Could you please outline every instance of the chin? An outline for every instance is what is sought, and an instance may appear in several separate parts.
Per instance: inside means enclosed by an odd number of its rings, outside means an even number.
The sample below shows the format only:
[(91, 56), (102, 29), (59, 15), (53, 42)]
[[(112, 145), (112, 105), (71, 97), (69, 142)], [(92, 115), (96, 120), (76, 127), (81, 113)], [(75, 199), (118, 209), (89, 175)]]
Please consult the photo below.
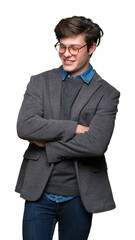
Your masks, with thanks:
[(63, 65), (64, 70), (68, 72), (72, 72), (70, 73), (74, 72), (74, 68), (70, 66), (67, 66)]

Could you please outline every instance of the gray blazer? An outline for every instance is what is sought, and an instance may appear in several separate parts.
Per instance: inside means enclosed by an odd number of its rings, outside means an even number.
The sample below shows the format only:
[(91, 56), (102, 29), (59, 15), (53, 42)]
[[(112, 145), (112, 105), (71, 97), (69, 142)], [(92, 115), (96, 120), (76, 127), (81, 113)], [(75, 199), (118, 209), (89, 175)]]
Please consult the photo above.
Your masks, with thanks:
[[(112, 135), (114, 127), (115, 118), (117, 110), (118, 101), (120, 94), (117, 90), (105, 81), (95, 72), (90, 84), (84, 84), (71, 109), (70, 120), (59, 120), (60, 102), (60, 96), (62, 77), (62, 67), (51, 70), (32, 77), (27, 87), (22, 105), (19, 113), (17, 125), (17, 132), (19, 137), (26, 140), (45, 141), (46, 143), (44, 148), (39, 147), (34, 144), (29, 144), (28, 148), (25, 152), (16, 187), (16, 191), (20, 193), (23, 198), (30, 201), (35, 201), (39, 199), (43, 193), (46, 185), (55, 163), (70, 158), (74, 159), (74, 162), (79, 189), (81, 198), (85, 208), (88, 212), (95, 213), (110, 210), (115, 208), (115, 204), (110, 185), (107, 172), (107, 167), (104, 154), (106, 151)], [(90, 126), (90, 130), (83, 134), (75, 135), (75, 130), (78, 123), (86, 126)]]

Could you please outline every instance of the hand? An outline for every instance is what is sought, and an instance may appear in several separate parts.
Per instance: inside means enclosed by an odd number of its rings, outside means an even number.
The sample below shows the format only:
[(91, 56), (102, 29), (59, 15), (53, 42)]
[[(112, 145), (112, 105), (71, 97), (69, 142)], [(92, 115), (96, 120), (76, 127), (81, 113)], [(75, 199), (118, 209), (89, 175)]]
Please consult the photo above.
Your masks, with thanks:
[(34, 144), (40, 147), (45, 147), (45, 142), (37, 141), (29, 141), (29, 142)]
[(84, 133), (90, 130), (90, 127), (87, 127), (80, 124), (77, 124), (76, 130), (75, 133), (76, 134)]

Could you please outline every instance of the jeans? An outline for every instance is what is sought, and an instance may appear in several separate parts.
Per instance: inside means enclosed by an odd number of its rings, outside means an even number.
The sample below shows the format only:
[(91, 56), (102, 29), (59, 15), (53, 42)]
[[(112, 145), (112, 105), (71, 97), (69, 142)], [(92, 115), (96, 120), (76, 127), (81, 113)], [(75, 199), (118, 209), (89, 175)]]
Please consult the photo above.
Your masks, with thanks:
[(87, 212), (83, 206), (80, 197), (76, 197), (71, 200), (62, 203), (58, 203), (46, 198), (44, 194), (38, 201), (34, 202), (26, 201), (25, 204), (24, 214), (23, 221), (23, 240), (52, 240), (55, 226), (58, 221), (59, 240), (87, 240), (90, 231), (92, 220), (92, 214)]

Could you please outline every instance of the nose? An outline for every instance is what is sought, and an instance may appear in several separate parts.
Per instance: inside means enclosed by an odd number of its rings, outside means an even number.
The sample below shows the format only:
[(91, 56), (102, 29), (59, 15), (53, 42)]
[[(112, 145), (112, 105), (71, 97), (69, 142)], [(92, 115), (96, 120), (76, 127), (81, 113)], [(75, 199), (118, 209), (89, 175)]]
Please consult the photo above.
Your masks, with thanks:
[(67, 57), (65, 58), (70, 57), (73, 55), (69, 52), (69, 49), (67, 47), (64, 53), (63, 52), (64, 57)]

